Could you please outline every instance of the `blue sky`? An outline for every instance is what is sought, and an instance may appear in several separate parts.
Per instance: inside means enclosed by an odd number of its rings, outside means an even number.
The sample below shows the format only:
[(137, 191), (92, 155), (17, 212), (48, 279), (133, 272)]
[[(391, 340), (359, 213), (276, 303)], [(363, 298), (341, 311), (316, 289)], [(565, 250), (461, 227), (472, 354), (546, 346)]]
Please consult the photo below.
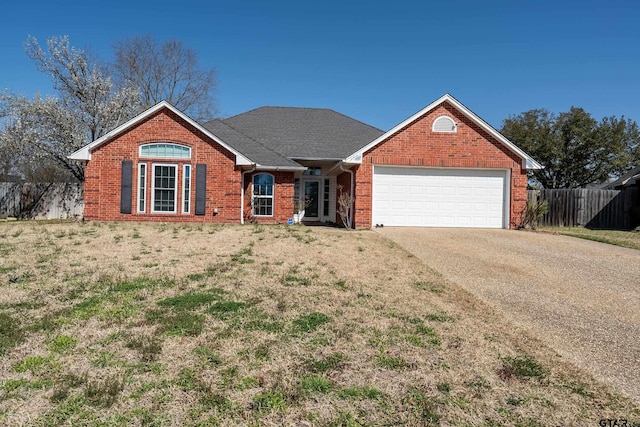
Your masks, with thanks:
[(131, 36), (150, 33), (158, 40), (177, 39), (198, 52), (201, 65), (218, 70), (218, 106), (223, 116), (233, 115), (264, 105), (330, 108), (386, 131), (442, 95), (448, 92), (496, 128), (509, 116), (535, 108), (546, 108), (554, 112), (566, 111), (572, 106), (582, 107), (598, 119), (608, 115), (623, 116), (640, 122), (640, 3), (629, 1), (464, 1), (412, 2), (332, 1), (225, 0), (141, 1), (35, 1), (11, 1), (4, 4), (0, 29), (0, 88), (28, 95), (54, 93), (49, 79), (37, 71), (34, 64), (24, 53), (23, 44), (29, 34), (35, 36), (43, 46), (51, 35), (68, 35), (75, 48), (88, 48), (104, 60), (111, 60), (113, 43)]

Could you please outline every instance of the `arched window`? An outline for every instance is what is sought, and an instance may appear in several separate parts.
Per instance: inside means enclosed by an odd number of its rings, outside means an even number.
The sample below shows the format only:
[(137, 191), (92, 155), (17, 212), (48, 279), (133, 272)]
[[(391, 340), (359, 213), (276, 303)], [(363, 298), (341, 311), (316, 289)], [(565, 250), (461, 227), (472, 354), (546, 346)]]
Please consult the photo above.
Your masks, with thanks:
[(453, 119), (447, 116), (439, 116), (434, 122), (432, 128), (433, 132), (457, 132), (457, 126)]
[(140, 145), (140, 157), (159, 158), (184, 158), (188, 159), (191, 158), (191, 147), (170, 143), (151, 143), (151, 144)]
[(260, 173), (253, 176), (253, 216), (273, 216), (274, 188), (274, 178), (272, 174)]

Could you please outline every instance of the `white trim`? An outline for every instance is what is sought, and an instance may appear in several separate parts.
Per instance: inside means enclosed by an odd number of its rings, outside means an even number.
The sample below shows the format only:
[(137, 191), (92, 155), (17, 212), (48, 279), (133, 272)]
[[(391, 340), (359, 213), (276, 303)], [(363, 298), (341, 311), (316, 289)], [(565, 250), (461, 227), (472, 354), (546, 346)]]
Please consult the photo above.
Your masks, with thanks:
[[(192, 148), (186, 145), (172, 142), (168, 142), (156, 141), (158, 142), (146, 143), (139, 146), (139, 158), (157, 158), (178, 159), (191, 159), (192, 155)], [(153, 146), (155, 145), (167, 145), (179, 147), (183, 148), (187, 148), (189, 153), (188, 157), (184, 157), (162, 156), (155, 156), (143, 155), (142, 149), (145, 147)]]
[[(176, 214), (178, 211), (177, 201), (178, 189), (178, 164), (158, 163), (152, 163), (152, 180), (150, 188), (152, 193), (151, 202), (151, 207), (150, 211), (154, 214)], [(172, 167), (175, 169), (174, 192), (174, 211), (159, 211), (155, 210), (155, 182), (156, 168), (157, 166), (164, 167)]]
[[(182, 174), (182, 195), (181, 212), (184, 214), (190, 214), (191, 210), (191, 199), (192, 177), (192, 169), (191, 164), (184, 164)], [(188, 205), (187, 209), (185, 211), (185, 201), (187, 201)], [(189, 171), (188, 176), (186, 171), (188, 167)], [(187, 190), (187, 178), (189, 185)]]
[(361, 164), (364, 153), (386, 140), (410, 124), (416, 121), (444, 102), (449, 102), (459, 111), (503, 144), (522, 159), (522, 167), (526, 169), (542, 169), (543, 166), (505, 137), (448, 93), (441, 97), (376, 139), (346, 158), (343, 162), (350, 163)]
[[(147, 163), (142, 162), (138, 164), (138, 169), (137, 184), (138, 188), (137, 193), (137, 213), (146, 213), (146, 203), (148, 190), (147, 185), (147, 181), (148, 172)], [(143, 176), (143, 182), (140, 182), (141, 176)], [(140, 202), (142, 202), (142, 209), (140, 209)], [(142, 200), (140, 196), (142, 188)], [(142, 169), (144, 169), (144, 174), (142, 173)]]
[[(275, 196), (276, 184), (274, 175), (266, 172), (256, 172), (252, 177), (252, 182), (251, 180), (252, 188), (252, 194), (251, 192), (252, 200), (252, 215), (256, 217), (275, 217)], [(260, 175), (267, 175), (271, 177), (273, 182), (272, 181), (272, 186), (271, 195), (259, 195), (256, 197), (254, 190), (254, 182), (255, 178)], [(256, 198), (265, 199), (271, 198), (272, 203), (271, 204), (271, 211), (272, 209), (271, 215), (259, 215), (255, 214), (255, 210), (254, 201)]]
[[(432, 125), (432, 132), (437, 133), (456, 133), (457, 131), (457, 125), (454, 119), (447, 115), (441, 115), (435, 119)], [(450, 130), (436, 130), (436, 123), (443, 120), (444, 119), (445, 119), (452, 124), (452, 129)]]
[(92, 151), (121, 133), (138, 124), (165, 107), (178, 116), (183, 120), (236, 156), (235, 165), (250, 165), (253, 163), (245, 156), (224, 142), (219, 138), (178, 109), (170, 104), (166, 101), (162, 101), (143, 112), (94, 141), (86, 145), (67, 157), (72, 160), (91, 160), (91, 155)]
[(511, 229), (511, 217), (510, 213), (511, 209), (511, 177), (512, 169), (506, 169), (505, 176), (505, 180), (503, 198), (504, 198), (503, 202), (504, 206), (503, 215), (503, 229)]

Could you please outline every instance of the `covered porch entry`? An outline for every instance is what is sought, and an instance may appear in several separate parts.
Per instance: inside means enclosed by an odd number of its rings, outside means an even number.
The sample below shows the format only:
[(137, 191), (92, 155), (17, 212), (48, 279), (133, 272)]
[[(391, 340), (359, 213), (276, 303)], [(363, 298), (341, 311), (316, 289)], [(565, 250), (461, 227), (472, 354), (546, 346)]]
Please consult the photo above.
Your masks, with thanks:
[(311, 223), (315, 222), (328, 223), (334, 223), (339, 222), (336, 214), (337, 198), (338, 194), (337, 187), (337, 176), (342, 172), (335, 162), (315, 162), (295, 160), (307, 167), (305, 171), (296, 175), (294, 182), (294, 219), (298, 219), (301, 223)]

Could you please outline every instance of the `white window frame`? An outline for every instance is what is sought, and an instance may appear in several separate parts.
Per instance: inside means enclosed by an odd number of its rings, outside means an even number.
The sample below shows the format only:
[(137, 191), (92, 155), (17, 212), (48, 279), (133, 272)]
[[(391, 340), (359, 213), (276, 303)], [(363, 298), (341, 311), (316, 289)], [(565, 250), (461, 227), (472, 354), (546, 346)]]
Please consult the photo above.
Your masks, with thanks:
[[(445, 115), (444, 115), (437, 117), (434, 121), (432, 127), (432, 131), (436, 133), (456, 133), (457, 131), (457, 125), (454, 119), (449, 116)], [(453, 126), (451, 130), (436, 130), (436, 125), (440, 120), (445, 119), (451, 122)]]
[(182, 214), (189, 214), (191, 206), (191, 188), (192, 184), (191, 175), (191, 171), (192, 169), (190, 164), (183, 164), (182, 189)]
[(137, 200), (138, 202), (138, 206), (137, 213), (146, 213), (147, 188), (147, 181), (148, 169), (146, 163), (138, 163), (138, 196)]
[[(165, 142), (156, 142), (152, 143), (144, 144), (139, 147), (139, 158), (163, 158), (184, 159), (191, 159), (192, 151), (191, 147), (184, 145), (175, 143)], [(162, 145), (179, 147), (183, 149), (186, 148), (189, 154), (185, 156), (178, 156), (152, 155), (148, 155), (143, 152), (143, 147), (150, 147), (156, 145)]]
[[(178, 164), (160, 163), (152, 163), (152, 180), (150, 188), (152, 193), (151, 208), (151, 213), (164, 214), (176, 214), (177, 212), (178, 179)], [(173, 167), (175, 171), (174, 193), (174, 211), (163, 211), (155, 209), (155, 197), (156, 189), (155, 185), (156, 171), (156, 167)]]
[[(275, 179), (274, 175), (267, 173), (262, 172), (255, 174), (252, 178), (252, 212), (253, 216), (258, 217), (273, 217), (275, 212)], [(272, 181), (272, 186), (271, 195), (255, 195), (255, 178), (260, 175), (266, 175), (271, 177)], [(271, 214), (267, 215), (263, 215), (257, 214), (255, 212), (256, 205), (255, 204), (256, 199), (271, 199)]]

